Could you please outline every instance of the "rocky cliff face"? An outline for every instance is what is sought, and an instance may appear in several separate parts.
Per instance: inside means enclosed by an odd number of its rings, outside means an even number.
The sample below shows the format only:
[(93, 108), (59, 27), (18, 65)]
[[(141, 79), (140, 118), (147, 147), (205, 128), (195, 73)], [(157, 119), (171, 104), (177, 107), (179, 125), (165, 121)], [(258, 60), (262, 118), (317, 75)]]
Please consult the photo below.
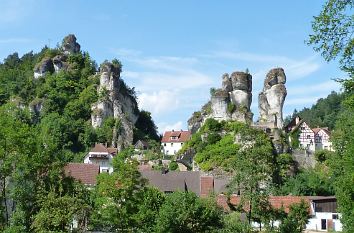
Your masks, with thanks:
[(120, 64), (116, 64), (109, 62), (104, 62), (100, 67), (99, 78), (100, 76), (100, 84), (98, 88), (98, 92), (100, 97), (99, 101), (92, 106), (92, 112), (91, 119), (93, 127), (100, 127), (105, 119), (109, 117), (112, 117), (120, 120), (121, 125), (119, 130), (114, 132), (114, 138), (112, 145), (121, 148), (130, 145), (133, 141), (133, 128), (138, 118), (138, 114), (139, 112), (135, 98), (129, 93), (129, 89), (120, 78), (121, 67)]
[(266, 76), (264, 83), (263, 91), (259, 95), (259, 110), (260, 116), (259, 123), (268, 125), (271, 127), (282, 129), (283, 125), (283, 107), (284, 103), (287, 93), (285, 85), (286, 81), (286, 76), (282, 68), (277, 68), (270, 70)]
[(204, 106), (200, 112), (195, 112), (191, 118), (188, 121), (189, 130), (193, 133), (197, 131), (201, 126), (205, 120), (209, 118), (213, 118), (220, 121), (223, 120), (233, 120), (240, 121), (246, 123), (251, 123), (252, 121), (253, 115), (250, 110), (250, 106), (252, 101), (252, 77), (250, 74), (243, 72), (233, 72), (230, 77), (229, 74), (224, 74), (222, 77), (222, 88), (216, 90), (212, 93), (210, 102)]

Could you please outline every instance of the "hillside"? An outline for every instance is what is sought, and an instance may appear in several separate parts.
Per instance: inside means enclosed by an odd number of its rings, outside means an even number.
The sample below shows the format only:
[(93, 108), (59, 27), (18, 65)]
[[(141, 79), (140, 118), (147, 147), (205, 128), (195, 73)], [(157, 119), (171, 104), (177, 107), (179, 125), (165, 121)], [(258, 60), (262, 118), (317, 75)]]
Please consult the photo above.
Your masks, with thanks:
[(87, 151), (94, 143), (99, 142), (124, 148), (128, 146), (138, 139), (159, 140), (154, 122), (152, 120), (150, 113), (138, 109), (134, 88), (128, 87), (120, 76), (122, 65), (117, 59), (103, 62), (99, 67), (87, 52), (83, 52), (74, 35), (68, 35), (57, 48), (44, 47), (39, 53), (29, 52), (21, 57), (16, 53), (9, 55), (0, 65), (0, 102), (1, 108), (11, 105), (16, 106), (28, 115), (28, 123), (37, 129), (45, 141), (50, 139), (58, 150), (66, 150), (75, 154)]
[(305, 108), (299, 111), (295, 109), (292, 115), (286, 117), (285, 121), (285, 125), (291, 121), (295, 117), (298, 115), (303, 119), (309, 124), (311, 128), (322, 127), (327, 127), (331, 130), (333, 130), (335, 126), (338, 116), (342, 109), (341, 103), (345, 99), (345, 95), (343, 93), (339, 93), (332, 91), (326, 98), (322, 98), (317, 101), (311, 108)]

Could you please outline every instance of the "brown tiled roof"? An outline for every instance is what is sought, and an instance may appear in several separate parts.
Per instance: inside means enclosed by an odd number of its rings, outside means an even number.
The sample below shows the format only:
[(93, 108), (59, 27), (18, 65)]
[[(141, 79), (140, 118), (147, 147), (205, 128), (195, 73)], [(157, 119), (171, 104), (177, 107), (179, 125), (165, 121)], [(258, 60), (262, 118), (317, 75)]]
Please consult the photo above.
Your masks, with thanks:
[(100, 169), (99, 165), (94, 164), (76, 163), (69, 163), (64, 167), (65, 175), (68, 176), (72, 177), (77, 180), (87, 185), (95, 185), (96, 183), (96, 176), (100, 173)]
[[(190, 131), (184, 131), (180, 130), (182, 131), (167, 131), (165, 132), (163, 137), (161, 141), (161, 142), (165, 143), (166, 142), (185, 142), (190, 139), (191, 134)], [(177, 139), (171, 139), (172, 136), (177, 137)]]
[(171, 171), (163, 174), (159, 171), (140, 171), (143, 178), (147, 179), (149, 184), (157, 188), (163, 192), (184, 191), (195, 192), (199, 197), (200, 191), (200, 172), (184, 171), (179, 172), (177, 171)]
[(96, 144), (95, 147), (90, 150), (90, 152), (105, 153), (109, 153), (107, 148), (102, 144)]
[(322, 129), (320, 128), (313, 128), (312, 131), (316, 134)]
[(107, 148), (108, 153), (113, 154), (111, 155), (116, 155), (117, 153), (117, 148)]

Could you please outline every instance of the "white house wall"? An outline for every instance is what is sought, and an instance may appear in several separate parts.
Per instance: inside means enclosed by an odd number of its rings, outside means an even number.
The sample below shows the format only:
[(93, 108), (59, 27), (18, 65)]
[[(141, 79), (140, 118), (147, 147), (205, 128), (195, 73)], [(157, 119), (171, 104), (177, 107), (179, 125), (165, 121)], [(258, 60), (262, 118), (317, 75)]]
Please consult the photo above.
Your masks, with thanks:
[(182, 148), (183, 144), (182, 142), (165, 142), (167, 143), (162, 143), (163, 149), (162, 153), (163, 152), (166, 155), (174, 155)]
[[(308, 224), (306, 225), (306, 229), (309, 230), (323, 231), (325, 232), (330, 230), (328, 229), (327, 228), (327, 221), (330, 219), (334, 220), (333, 221), (333, 230), (338, 231), (342, 231), (342, 225), (339, 219), (340, 218), (340, 214), (336, 213), (322, 212), (316, 212), (315, 215), (310, 218)], [(321, 220), (324, 219), (326, 220), (326, 229), (321, 229)], [(338, 219), (333, 219), (333, 214), (336, 214), (338, 217)]]
[(300, 126), (299, 128), (300, 132), (299, 138), (300, 146), (305, 149), (307, 149), (311, 151), (315, 151), (315, 137), (314, 133), (310, 127), (305, 123), (307, 122), (303, 122)]
[(96, 158), (90, 157), (90, 152), (84, 159), (84, 163), (89, 164), (96, 164), (100, 166), (100, 173), (107, 172), (112, 173), (113, 171), (113, 167), (112, 163), (113, 157), (110, 155), (106, 153), (98, 153), (96, 152), (92, 154), (100, 154), (109, 156), (106, 158)]

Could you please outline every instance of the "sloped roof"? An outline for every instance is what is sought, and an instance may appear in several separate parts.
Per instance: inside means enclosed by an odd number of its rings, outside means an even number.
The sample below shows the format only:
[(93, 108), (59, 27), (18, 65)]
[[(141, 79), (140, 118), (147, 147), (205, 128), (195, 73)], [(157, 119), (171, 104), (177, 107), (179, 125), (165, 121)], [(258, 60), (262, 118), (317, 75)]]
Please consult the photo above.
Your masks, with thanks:
[(87, 185), (95, 185), (96, 183), (96, 176), (100, 173), (100, 169), (99, 165), (94, 164), (76, 163), (69, 163), (64, 167), (64, 171), (66, 176), (71, 177)]
[(321, 130), (323, 129), (319, 128), (313, 128), (312, 131), (316, 134)]
[(193, 192), (200, 196), (200, 173), (191, 171), (180, 171), (182, 172), (175, 171), (171, 171), (163, 174), (159, 171), (147, 171), (141, 170), (142, 177), (147, 179), (149, 184), (157, 188), (163, 192), (186, 191)]
[(100, 144), (96, 144), (95, 147), (90, 150), (90, 152), (103, 153), (109, 153), (108, 149), (102, 144), (98, 143)]
[(113, 154), (111, 155), (116, 155), (117, 153), (117, 148), (113, 148), (109, 147), (111, 148), (107, 148), (108, 153)]
[[(191, 135), (191, 132), (189, 131), (184, 131), (180, 130), (182, 131), (167, 131), (165, 132), (163, 137), (161, 141), (161, 142), (165, 143), (166, 142), (185, 142), (189, 140)], [(171, 139), (171, 137), (177, 137), (177, 139)]]
[[(311, 210), (310, 205), (310, 201), (309, 197), (305, 196), (270, 196), (268, 199), (270, 204), (273, 208), (278, 209), (284, 208), (284, 210), (287, 214), (289, 211), (290, 206), (296, 203), (301, 203), (302, 200), (304, 200), (308, 207), (308, 211), (310, 214)], [(217, 203), (226, 210), (230, 210), (230, 209), (227, 203), (227, 196), (222, 194), (221, 194), (217, 196)], [(241, 196), (237, 195), (231, 195), (230, 200), (230, 204), (231, 204), (235, 206), (241, 203)], [(244, 207), (243, 207), (245, 211), (249, 211), (249, 207), (246, 203)]]

